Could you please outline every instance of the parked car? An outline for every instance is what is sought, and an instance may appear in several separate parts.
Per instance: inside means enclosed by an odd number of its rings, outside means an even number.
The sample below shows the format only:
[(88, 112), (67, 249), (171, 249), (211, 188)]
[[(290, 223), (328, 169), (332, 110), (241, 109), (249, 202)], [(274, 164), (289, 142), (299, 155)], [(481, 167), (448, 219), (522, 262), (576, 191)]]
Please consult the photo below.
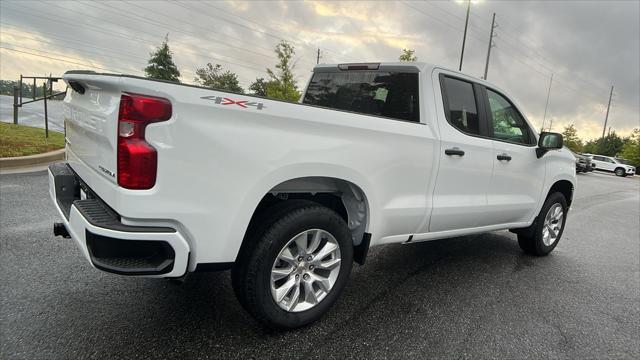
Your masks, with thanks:
[(639, 168), (633, 165), (633, 164), (630, 160), (619, 157), (615, 157), (616, 160), (621, 163), (627, 165), (636, 167), (635, 168), (635, 174), (638, 174)]
[(585, 155), (578, 153), (576, 153), (570, 150), (574, 156), (576, 160), (576, 172), (579, 173), (583, 173), (590, 172), (595, 170), (595, 164), (592, 163), (592, 160), (590, 156)]
[(632, 176), (635, 174), (636, 169), (634, 166), (625, 164), (619, 160), (613, 157), (606, 156), (600, 155), (592, 155), (592, 161), (596, 166), (596, 170), (609, 172), (613, 172), (617, 176), (624, 177), (629, 175)]
[(259, 321), (273, 328), (295, 328), (314, 322), (332, 306), (347, 283), (353, 262), (363, 265), (370, 247), (386, 244), (406, 244), (507, 229), (517, 234), (519, 245), (527, 253), (540, 256), (550, 253), (562, 237), (576, 182), (574, 157), (564, 148), (560, 133), (537, 133), (510, 97), (493, 84), (461, 73), (422, 63), (317, 65), (300, 104), (132, 76), (71, 71), (63, 76), (70, 89), (64, 101), (67, 128), (66, 161), (49, 167), (50, 193), (63, 222), (54, 224), (54, 233), (73, 238), (93, 267), (120, 275), (183, 278), (190, 272), (231, 269), (232, 285), (242, 306)]

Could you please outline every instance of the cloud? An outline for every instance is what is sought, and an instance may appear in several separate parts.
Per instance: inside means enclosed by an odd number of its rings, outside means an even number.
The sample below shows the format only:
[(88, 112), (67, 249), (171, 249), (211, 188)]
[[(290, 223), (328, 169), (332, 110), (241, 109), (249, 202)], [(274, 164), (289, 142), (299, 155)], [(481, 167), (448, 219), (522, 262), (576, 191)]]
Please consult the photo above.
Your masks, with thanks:
[[(403, 48), (414, 48), (420, 60), (457, 69), (466, 9), (465, 3), (402, 1), (398, 2), (236, 1), (213, 2), (116, 1), (106, 3), (89, 1), (33, 2), (1, 1), (0, 6), (0, 78), (15, 79), (21, 74), (60, 74), (69, 69), (93, 67), (141, 75), (150, 53), (167, 34), (184, 82), (191, 82), (196, 68), (212, 63), (218, 63), (237, 73), (245, 88), (255, 77), (265, 77), (265, 67), (273, 67), (276, 61), (272, 50), (283, 38), (296, 46), (296, 76), (303, 85), (316, 61), (317, 49), (321, 48), (321, 61), (332, 63), (366, 61), (395, 61)], [(582, 138), (593, 138), (601, 134), (609, 88), (615, 85), (614, 98), (609, 123), (619, 133), (627, 134), (634, 127), (640, 126), (640, 3), (625, 1), (518, 2), (485, 1), (472, 4), (463, 71), (478, 77), (483, 74), (492, 12), (497, 12), (496, 46), (492, 51), (488, 78), (515, 98), (538, 129), (542, 122), (550, 76), (554, 74), (545, 127), (553, 120), (553, 129), (559, 131), (569, 123), (575, 123)]]

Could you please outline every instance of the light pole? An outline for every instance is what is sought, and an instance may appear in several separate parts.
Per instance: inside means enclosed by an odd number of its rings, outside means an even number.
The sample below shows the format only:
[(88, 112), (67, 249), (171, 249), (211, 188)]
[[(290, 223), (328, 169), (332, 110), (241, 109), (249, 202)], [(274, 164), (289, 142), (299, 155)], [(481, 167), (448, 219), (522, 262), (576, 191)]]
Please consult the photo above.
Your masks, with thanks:
[(459, 71), (463, 70), (462, 69), (462, 66), (464, 54), (466, 39), (470, 10), (471, 0), (467, 0), (467, 8), (465, 24), (463, 38), (462, 47), (459, 66)]

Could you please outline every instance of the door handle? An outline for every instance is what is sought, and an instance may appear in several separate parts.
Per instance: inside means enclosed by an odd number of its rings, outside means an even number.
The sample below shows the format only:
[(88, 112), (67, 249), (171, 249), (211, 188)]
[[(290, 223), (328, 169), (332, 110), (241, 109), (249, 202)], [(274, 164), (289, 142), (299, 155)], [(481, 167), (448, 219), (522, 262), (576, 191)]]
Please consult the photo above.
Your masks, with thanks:
[(509, 161), (513, 158), (511, 156), (505, 153), (504, 153), (497, 155), (497, 159), (500, 161)]
[(464, 156), (465, 152), (462, 150), (456, 147), (449, 149), (445, 149), (445, 154), (449, 156)]

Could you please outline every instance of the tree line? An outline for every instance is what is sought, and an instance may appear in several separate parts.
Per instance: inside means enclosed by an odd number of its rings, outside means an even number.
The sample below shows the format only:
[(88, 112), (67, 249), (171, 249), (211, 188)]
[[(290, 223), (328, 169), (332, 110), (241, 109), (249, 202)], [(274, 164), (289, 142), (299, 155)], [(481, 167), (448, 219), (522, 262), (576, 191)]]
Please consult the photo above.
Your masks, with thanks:
[[(19, 86), (19, 81), (5, 80), (0, 80), (0, 95), (6, 95), (13, 96), (13, 88)], [(22, 88), (22, 94), (23, 98), (32, 98), (33, 96), (34, 88), (32, 84), (23, 83)], [(36, 98), (42, 97), (44, 93), (43, 86), (36, 86), (35, 92)]]
[(575, 152), (603, 155), (607, 156), (624, 158), (636, 167), (640, 167), (640, 128), (635, 128), (630, 136), (624, 137), (619, 136), (615, 131), (611, 131), (605, 136), (601, 138), (584, 141), (578, 136), (578, 132), (574, 124), (567, 125), (562, 133), (564, 140), (564, 145)]
[[(274, 51), (278, 59), (274, 69), (266, 68), (267, 78), (256, 78), (248, 87), (249, 93), (254, 95), (290, 101), (298, 101), (301, 95), (293, 71), (295, 65), (293, 59), (295, 52), (294, 46), (284, 40), (275, 47)], [(203, 67), (196, 69), (195, 83), (205, 87), (237, 93), (244, 93), (248, 92), (240, 85), (238, 75), (219, 64), (208, 63)], [(179, 82), (180, 72), (172, 58), (172, 53), (168, 45), (168, 39), (166, 36), (164, 42), (152, 53), (147, 66), (144, 70), (147, 77), (157, 79)]]

